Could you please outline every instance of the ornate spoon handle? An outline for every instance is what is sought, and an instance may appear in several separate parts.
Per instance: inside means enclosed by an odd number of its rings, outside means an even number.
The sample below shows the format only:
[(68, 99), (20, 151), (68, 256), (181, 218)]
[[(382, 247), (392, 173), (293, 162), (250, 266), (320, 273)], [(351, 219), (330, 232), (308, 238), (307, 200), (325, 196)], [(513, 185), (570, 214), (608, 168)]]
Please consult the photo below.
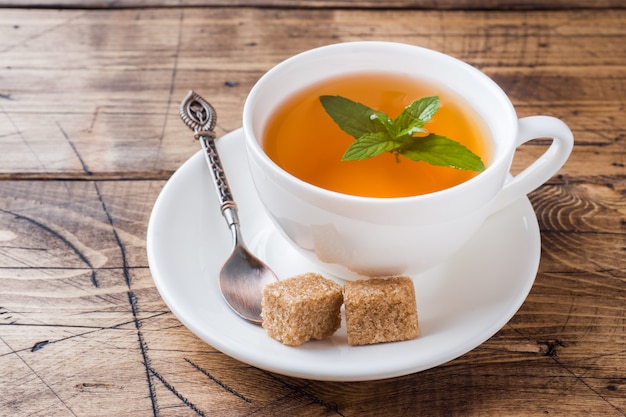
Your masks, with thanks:
[(214, 128), (217, 120), (217, 114), (213, 107), (204, 99), (193, 91), (189, 92), (182, 102), (180, 108), (180, 114), (181, 118), (190, 129), (194, 131), (196, 137), (201, 143), (204, 152), (205, 158), (211, 170), (217, 191), (222, 213), (227, 222), (229, 227), (233, 225), (238, 225), (239, 221), (237, 211), (237, 206), (234, 200), (229, 186), (216, 148)]

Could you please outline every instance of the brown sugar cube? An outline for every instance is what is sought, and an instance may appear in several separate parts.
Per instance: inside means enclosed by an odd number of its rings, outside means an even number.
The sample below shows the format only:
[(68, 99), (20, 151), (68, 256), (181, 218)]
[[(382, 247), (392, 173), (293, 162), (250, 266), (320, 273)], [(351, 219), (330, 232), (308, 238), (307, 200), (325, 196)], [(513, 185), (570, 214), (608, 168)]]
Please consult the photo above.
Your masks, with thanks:
[(394, 277), (392, 278), (377, 278), (348, 282), (344, 286), (344, 299), (348, 340), (349, 345), (363, 345), (412, 339), (418, 336), (419, 330), (414, 284), (409, 277)]
[(316, 273), (307, 273), (279, 281), (274, 282), (264, 286), (262, 302), (262, 326), (267, 332), (269, 336), (289, 346), (298, 346), (312, 339), (321, 339), (331, 336), (341, 326), (341, 315), (340, 310), (343, 302), (342, 287), (338, 284)]

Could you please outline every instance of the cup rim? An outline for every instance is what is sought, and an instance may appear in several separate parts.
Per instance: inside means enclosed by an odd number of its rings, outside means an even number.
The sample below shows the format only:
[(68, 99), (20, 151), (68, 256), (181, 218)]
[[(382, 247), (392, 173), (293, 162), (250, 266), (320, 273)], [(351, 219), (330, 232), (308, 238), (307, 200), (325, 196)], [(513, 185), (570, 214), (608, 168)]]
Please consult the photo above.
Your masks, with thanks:
[[(354, 202), (366, 202), (370, 204), (381, 204), (411, 202), (442, 198), (468, 188), (472, 188), (487, 180), (490, 173), (502, 170), (502, 165), (511, 163), (506, 159), (507, 150), (500, 152), (503, 156), (493, 161), (481, 172), (468, 180), (454, 186), (428, 193), (410, 196), (392, 197), (377, 197), (353, 195), (331, 190), (314, 185), (303, 180), (286, 171), (272, 160), (264, 151), (261, 145), (260, 140), (254, 132), (252, 126), (253, 103), (258, 95), (263, 83), (296, 61), (311, 55), (317, 54), (326, 50), (346, 48), (389, 47), (416, 49), (464, 67), (491, 89), (494, 95), (498, 96), (504, 111), (508, 116), (508, 122), (515, 130), (511, 132), (512, 138), (517, 138), (518, 118), (514, 108), (508, 96), (496, 82), (477, 68), (453, 56), (431, 49), (412, 44), (386, 41), (350, 41), (325, 45), (307, 50), (291, 56), (280, 62), (263, 74), (253, 86), (245, 101), (243, 111), (243, 127), (246, 147), (248, 154), (252, 153), (256, 160), (271, 167), (274, 174), (292, 186), (302, 188), (309, 193), (314, 193), (321, 198), (338, 198)], [(515, 141), (511, 141), (511, 152), (515, 149), (516, 145)]]

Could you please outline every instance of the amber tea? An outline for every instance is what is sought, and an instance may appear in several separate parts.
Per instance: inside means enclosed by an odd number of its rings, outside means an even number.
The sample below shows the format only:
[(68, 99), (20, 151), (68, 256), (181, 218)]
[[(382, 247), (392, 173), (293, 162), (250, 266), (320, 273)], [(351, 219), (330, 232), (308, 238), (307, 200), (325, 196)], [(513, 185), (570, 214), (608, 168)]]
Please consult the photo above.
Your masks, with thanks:
[(434, 116), (424, 127), (430, 132), (445, 136), (459, 142), (481, 157), (487, 165), (489, 158), (488, 135), (478, 116), (473, 113), (470, 107), (445, 89), (405, 76), (387, 73), (363, 73), (329, 79), (297, 92), (285, 101), (274, 113), (263, 135), (263, 147), (268, 156), (278, 165), (288, 172), (306, 182), (332, 191), (359, 196), (388, 198), (413, 196), (442, 190), (459, 184), (475, 176), (478, 172), (431, 165), (421, 161), (417, 162), (387, 152), (372, 158), (355, 161), (342, 161), (342, 155), (355, 139), (339, 128), (325, 111), (318, 98), (323, 95), (339, 95), (386, 113), (393, 119), (408, 105), (419, 98), (436, 95), (440, 97), (440, 107)]

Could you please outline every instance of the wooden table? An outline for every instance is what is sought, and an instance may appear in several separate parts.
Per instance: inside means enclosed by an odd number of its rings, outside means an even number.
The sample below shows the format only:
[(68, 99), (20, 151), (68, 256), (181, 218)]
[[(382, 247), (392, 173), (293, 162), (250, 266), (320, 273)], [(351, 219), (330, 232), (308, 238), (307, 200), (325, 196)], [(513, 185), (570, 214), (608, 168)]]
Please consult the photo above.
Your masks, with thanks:
[[(2, 0), (0, 12), (0, 416), (122, 416), (313, 415), (344, 416), (385, 415), (560, 415), (625, 416), (626, 408), (626, 11), (623, 0), (560, 0), (509, 2), (504, 0), (378, 1), (363, 0), (237, 1), (120, 0), (116, 2), (71, 0)], [(171, 174), (199, 148), (177, 116), (179, 101), (191, 87), (207, 97), (219, 111), (218, 135), (240, 128), (243, 102), (254, 82), (275, 63), (302, 50), (336, 42), (369, 39), (399, 41), (436, 49), (469, 62), (493, 78), (509, 94), (520, 115), (545, 114), (563, 118), (573, 129), (577, 145), (561, 172), (529, 196), (538, 216), (542, 238), (542, 259), (533, 289), (518, 313), (486, 343), (447, 364), (415, 374), (370, 382), (323, 382), (283, 376), (252, 367), (218, 352), (188, 331), (165, 306), (151, 278), (146, 253), (146, 229), (154, 201)], [(518, 169), (543, 151), (545, 143), (538, 141), (520, 148), (513, 169)]]

